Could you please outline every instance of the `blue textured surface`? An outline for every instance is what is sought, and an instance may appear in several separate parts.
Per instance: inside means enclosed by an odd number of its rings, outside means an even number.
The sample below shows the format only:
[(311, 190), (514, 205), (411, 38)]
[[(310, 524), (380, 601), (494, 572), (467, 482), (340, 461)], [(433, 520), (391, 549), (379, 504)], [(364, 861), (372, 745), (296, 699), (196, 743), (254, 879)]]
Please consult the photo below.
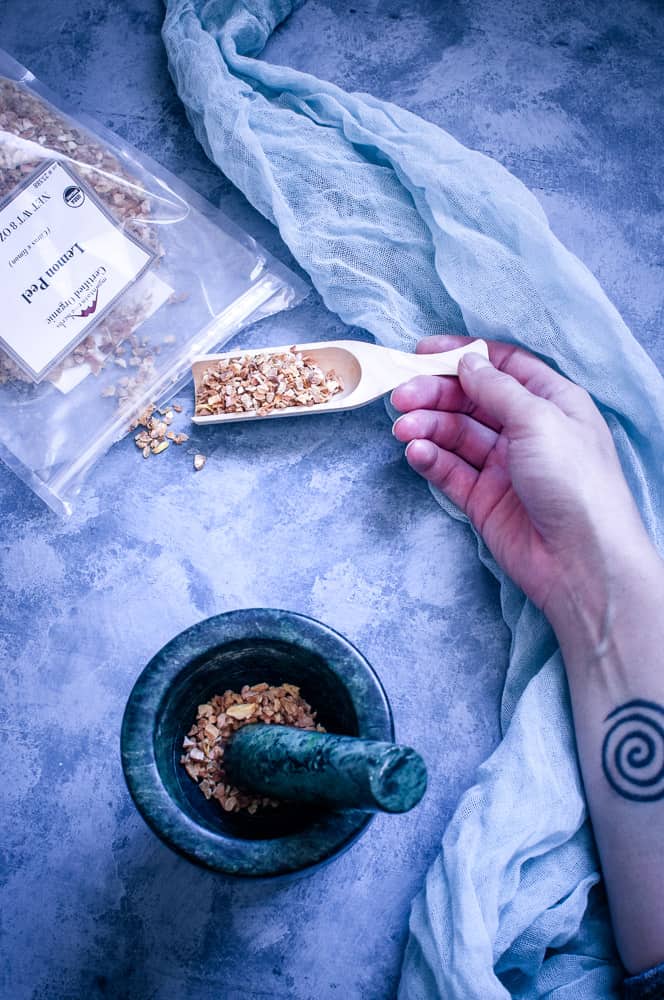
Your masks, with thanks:
[[(184, 454), (142, 463), (129, 440), (118, 445), (94, 472), (73, 521), (60, 523), (7, 472), (1, 471), (4, 687), (0, 711), (3, 750), (1, 995), (42, 998), (132, 997), (171, 1000), (204, 990), (222, 997), (387, 998), (394, 993), (410, 898), (421, 881), (455, 801), (497, 739), (497, 704), (508, 644), (492, 583), (477, 562), (470, 533), (441, 515), (425, 487), (406, 469), (381, 404), (353, 413), (195, 433), (193, 444), (211, 458), (195, 477)], [(287, 607), (317, 616), (349, 636), (379, 670), (395, 710), (398, 737), (423, 753), (433, 779), (425, 800), (412, 815), (379, 818), (358, 846), (325, 871), (294, 886), (268, 888), (224, 881), (178, 860), (155, 840), (133, 811), (122, 783), (118, 755), (119, 724), (126, 695), (144, 662), (172, 634), (209, 613), (261, 604)], [(394, 101), (438, 122), (464, 142), (495, 155), (537, 192), (559, 236), (589, 265), (661, 369), (664, 353), (658, 337), (664, 299), (661, 252), (662, 80), (660, 57), (664, 24), (659, 3), (458, 3), (310, 2), (272, 40), (267, 56)], [(166, 73), (157, 0), (107, 3), (51, 1), (36, 5), (10, 0), (0, 11), (1, 42), (56, 90), (164, 162), (287, 260), (277, 236), (208, 163), (189, 131)], [(245, 334), (240, 342), (258, 344), (344, 336), (344, 327), (312, 297), (305, 306)]]

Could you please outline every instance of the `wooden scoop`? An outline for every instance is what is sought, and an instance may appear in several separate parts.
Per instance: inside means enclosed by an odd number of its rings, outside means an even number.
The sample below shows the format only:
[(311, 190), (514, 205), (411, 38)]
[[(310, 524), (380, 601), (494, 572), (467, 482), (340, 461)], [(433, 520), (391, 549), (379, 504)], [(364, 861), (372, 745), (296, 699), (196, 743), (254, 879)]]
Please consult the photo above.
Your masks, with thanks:
[[(341, 340), (297, 345), (297, 352), (312, 358), (324, 372), (334, 370), (343, 380), (344, 389), (323, 403), (286, 407), (261, 415), (254, 411), (223, 413), (192, 417), (193, 422), (201, 425), (276, 417), (336, 412), (356, 408), (372, 402), (416, 375), (458, 375), (458, 362), (464, 354), (471, 352), (479, 353), (488, 358), (488, 348), (485, 341), (477, 340), (448, 352), (424, 355), (411, 354), (360, 341)], [(196, 357), (192, 364), (195, 392), (198, 400), (200, 382), (205, 371), (215, 363), (235, 357), (289, 352), (291, 346), (234, 351)]]

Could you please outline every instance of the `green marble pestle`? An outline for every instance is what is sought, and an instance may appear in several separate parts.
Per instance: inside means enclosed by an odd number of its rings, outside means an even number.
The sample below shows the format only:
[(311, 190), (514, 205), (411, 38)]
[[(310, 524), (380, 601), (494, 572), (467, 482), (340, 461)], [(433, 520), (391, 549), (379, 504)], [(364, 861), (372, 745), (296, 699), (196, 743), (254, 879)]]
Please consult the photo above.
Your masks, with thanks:
[(355, 737), (337, 735), (278, 725), (254, 724), (244, 726), (236, 732), (225, 751), (224, 766), (228, 778), (239, 787), (266, 796), (307, 804), (325, 805), (333, 808), (400, 813), (412, 809), (423, 797), (427, 781), (426, 765), (418, 753), (409, 747)]

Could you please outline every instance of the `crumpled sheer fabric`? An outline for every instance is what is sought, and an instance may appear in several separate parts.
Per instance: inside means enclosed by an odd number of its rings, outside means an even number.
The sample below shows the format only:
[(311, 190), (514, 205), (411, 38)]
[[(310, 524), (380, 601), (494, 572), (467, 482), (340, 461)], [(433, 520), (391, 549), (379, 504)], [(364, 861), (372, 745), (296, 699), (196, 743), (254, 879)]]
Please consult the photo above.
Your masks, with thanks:
[[(365, 94), (350, 94), (313, 76), (257, 60), (273, 28), (299, 5), (297, 0), (168, 0), (163, 34), (172, 75), (196, 135), (211, 158), (259, 211), (271, 220), (330, 308), (349, 324), (367, 329), (385, 345), (411, 350), (419, 338), (443, 331), (521, 343), (589, 390), (609, 423), (629, 482), (653, 538), (659, 545), (664, 501), (664, 383), (588, 269), (555, 238), (535, 197), (499, 163), (460, 144), (445, 131), (398, 107)], [(559, 651), (547, 622), (502, 573), (479, 540), (479, 555), (500, 582), (503, 613), (513, 638), (502, 704), (503, 741), (477, 774), (477, 783), (462, 798), (444, 834), (441, 851), (413, 908), (399, 994), (401, 1000), (432, 998), (604, 998), (618, 995), (622, 972), (614, 950), (579, 775), (565, 679)], [(461, 515), (439, 496), (451, 515)]]

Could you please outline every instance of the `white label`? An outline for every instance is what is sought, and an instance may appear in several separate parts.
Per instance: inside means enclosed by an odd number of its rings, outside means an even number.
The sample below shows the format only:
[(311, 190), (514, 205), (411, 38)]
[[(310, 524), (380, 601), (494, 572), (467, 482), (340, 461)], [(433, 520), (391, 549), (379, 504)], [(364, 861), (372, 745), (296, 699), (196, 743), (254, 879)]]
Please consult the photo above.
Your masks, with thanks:
[(0, 343), (21, 367), (37, 382), (99, 322), (118, 298), (152, 263), (154, 255), (121, 230), (87, 185), (60, 163), (50, 162), (27, 182), (0, 210), (0, 289), (2, 293), (2, 323), (0, 327)]

